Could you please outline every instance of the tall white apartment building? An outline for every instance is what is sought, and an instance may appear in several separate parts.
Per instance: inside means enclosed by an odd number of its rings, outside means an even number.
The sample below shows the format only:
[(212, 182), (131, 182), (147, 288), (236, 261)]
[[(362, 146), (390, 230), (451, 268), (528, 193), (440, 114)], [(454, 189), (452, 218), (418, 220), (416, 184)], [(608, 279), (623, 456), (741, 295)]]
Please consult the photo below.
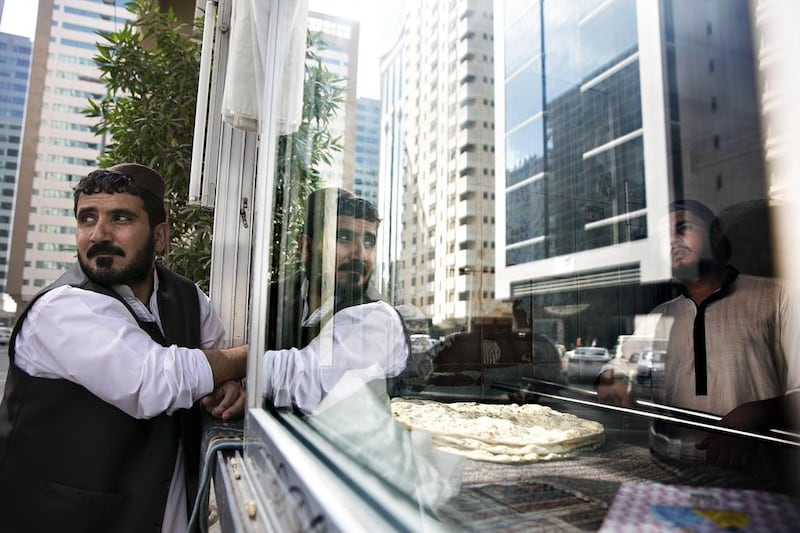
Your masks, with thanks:
[(129, 14), (125, 9), (126, 0), (60, 0), (57, 4), (52, 0), (40, 0), (33, 49), (31, 70), (18, 172), (18, 182), (7, 278), (7, 292), (20, 304), (29, 301), (34, 294), (54, 280), (74, 261), (76, 256), (72, 192), (75, 183), (95, 166), (105, 140), (91, 132), (92, 119), (81, 114), (89, 98), (100, 98), (105, 92), (93, 59), (96, 52), (97, 30), (114, 30), (122, 26)]
[[(450, 326), (463, 325), (492, 313), (494, 292), (494, 91), (492, 2), (488, 0), (438, 0), (413, 2), (408, 9), (401, 38), (402, 54), (395, 50), (395, 57), (402, 57), (399, 101), (403, 102), (399, 143), (383, 143), (382, 159), (381, 191), (394, 189), (385, 179), (402, 180), (402, 198), (400, 258), (397, 264), (395, 303), (414, 306), (430, 319), (433, 325)], [(391, 115), (396, 109), (384, 102), (383, 135), (393, 123)], [(402, 175), (387, 175), (387, 161), (402, 161)], [(384, 59), (383, 68), (396, 64)], [(384, 93), (391, 88), (384, 84)]]

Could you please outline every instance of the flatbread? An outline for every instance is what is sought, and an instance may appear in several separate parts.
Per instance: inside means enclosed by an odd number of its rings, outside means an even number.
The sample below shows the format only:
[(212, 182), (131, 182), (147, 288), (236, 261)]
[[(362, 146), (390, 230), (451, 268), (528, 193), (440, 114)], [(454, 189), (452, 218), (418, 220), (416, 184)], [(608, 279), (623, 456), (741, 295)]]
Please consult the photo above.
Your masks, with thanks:
[(395, 420), (408, 429), (430, 432), (434, 446), (445, 451), (459, 454), (477, 460), (497, 462), (532, 462), (573, 456), (580, 450), (595, 448), (604, 442), (604, 430), (601, 424), (536, 404), (484, 404), (473, 402), (444, 403), (428, 400), (401, 398), (394, 398), (390, 404)]

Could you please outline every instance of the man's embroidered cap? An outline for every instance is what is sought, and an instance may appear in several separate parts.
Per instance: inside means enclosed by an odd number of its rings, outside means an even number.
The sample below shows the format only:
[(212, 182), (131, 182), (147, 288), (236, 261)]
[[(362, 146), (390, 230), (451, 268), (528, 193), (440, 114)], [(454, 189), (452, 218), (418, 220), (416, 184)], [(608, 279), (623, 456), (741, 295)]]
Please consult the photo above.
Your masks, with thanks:
[(163, 202), (165, 194), (165, 182), (162, 176), (153, 169), (137, 163), (121, 163), (106, 169), (106, 170), (115, 172), (129, 176), (134, 184), (147, 191)]

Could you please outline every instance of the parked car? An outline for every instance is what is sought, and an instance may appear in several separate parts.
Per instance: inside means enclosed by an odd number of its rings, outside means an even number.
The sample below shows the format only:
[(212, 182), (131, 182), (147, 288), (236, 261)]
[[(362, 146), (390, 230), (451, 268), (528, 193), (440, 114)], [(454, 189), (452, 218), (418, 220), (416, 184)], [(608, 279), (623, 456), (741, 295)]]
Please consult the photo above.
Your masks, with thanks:
[(642, 351), (639, 357), (637, 365), (636, 381), (641, 385), (651, 387), (655, 384), (660, 383), (663, 376), (664, 368), (665, 352), (657, 350)]
[(5, 345), (9, 343), (11, 334), (12, 332), (12, 328), (4, 326), (0, 326), (0, 345)]
[(568, 357), (567, 370), (567, 378), (570, 383), (585, 382), (593, 382), (603, 368), (611, 359), (608, 349), (601, 347), (576, 347)]
[(411, 334), (409, 338), (410, 342), (410, 354), (405, 375), (405, 379), (415, 378), (425, 380), (428, 378), (433, 370), (433, 360), (435, 356), (434, 348), (436, 341), (427, 334)]
[(429, 334), (411, 334), (409, 337), (411, 349), (412, 353), (420, 353), (429, 351), (435, 344), (435, 340), (431, 338)]

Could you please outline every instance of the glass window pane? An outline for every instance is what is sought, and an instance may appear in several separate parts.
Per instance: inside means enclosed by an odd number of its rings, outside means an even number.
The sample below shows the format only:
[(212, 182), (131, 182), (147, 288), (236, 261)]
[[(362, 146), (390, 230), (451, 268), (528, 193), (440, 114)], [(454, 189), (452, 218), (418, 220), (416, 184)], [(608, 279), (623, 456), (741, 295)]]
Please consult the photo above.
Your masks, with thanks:
[[(579, 28), (582, 71), (584, 80), (590, 79), (604, 70), (629, 56), (637, 50), (638, 44), (635, 0), (615, 0), (606, 4), (589, 16), (580, 24)], [(608, 27), (614, 27), (615, 31), (608, 31)]]
[[(682, 431), (698, 418), (673, 408), (723, 417), (742, 403), (784, 395), (792, 382), (793, 349), (773, 332), (800, 331), (773, 310), (797, 304), (782, 291), (779, 263), (792, 248), (776, 238), (793, 184), (773, 158), (790, 145), (774, 112), (783, 104), (760, 60), (773, 57), (752, 44), (772, 42), (754, 34), (762, 15), (743, 2), (704, 2), (432, 0), (428, 2), (377, 2), (360, 12), (312, 0), (308, 28), (317, 32), (306, 58), (300, 128), (276, 135), (274, 166), (258, 177), (271, 186), (270, 233), (264, 238), (266, 271), (254, 284), (271, 283), (266, 357), (275, 364), (259, 377), (257, 396), (274, 416), (330, 443), (342, 452), (326, 458), (353, 487), (364, 482), (338, 463), (346, 456), (376, 477), (363, 487), (384, 487), (415, 505), (433, 509), (444, 526), (467, 530), (515, 528), (600, 529), (616, 494), (633, 480), (679, 487), (689, 481), (725, 489), (787, 490), (780, 472), (759, 463), (756, 474), (707, 466), (696, 458), (698, 435)], [(602, 424), (605, 440), (544, 462), (494, 453), (484, 441), (449, 478), (427, 459), (453, 450), (453, 439), (432, 426), (424, 430), (437, 453), (424, 454), (389, 409), (399, 398), (444, 407), (463, 402), (508, 409), (495, 426), (506, 429), (524, 407), (538, 407)], [(313, 235), (308, 233), (309, 193), (341, 186), (360, 200), (328, 201)], [(699, 208), (705, 226), (691, 246), (675, 244), (692, 225), (676, 200), (702, 201), (713, 215)], [(712, 300), (687, 301), (692, 282), (709, 273), (718, 275)], [(597, 388), (617, 385), (632, 411), (621, 414)], [(731, 300), (734, 279), (765, 288), (758, 296)], [(420, 471), (408, 466), (422, 465), (447, 492), (422, 493)], [(704, 309), (704, 350), (695, 347), (696, 315)], [(380, 221), (352, 215), (352, 202), (376, 213)], [(677, 417), (673, 427), (653, 422), (656, 412)], [(519, 495), (548, 505), (519, 509)], [(502, 28), (495, 34), (494, 7), (504, 8)], [(593, 481), (574, 488), (576, 468)], [(751, 365), (749, 353), (776, 364)], [(725, 433), (716, 420), (703, 433)], [(690, 259), (692, 245), (702, 250), (702, 258)], [(501, 49), (505, 64), (493, 64)]]
[(506, 129), (513, 129), (521, 123), (531, 118), (542, 110), (542, 82), (540, 66), (537, 61), (520, 71), (511, 79), (506, 81)]
[(544, 240), (547, 234), (545, 192), (545, 178), (536, 180), (532, 183), (516, 188), (507, 194), (506, 219), (506, 239), (509, 257), (514, 259), (508, 264), (522, 263), (544, 258)]
[(543, 121), (540, 117), (528, 122), (506, 137), (506, 182), (509, 186), (534, 176), (542, 172), (544, 168)]
[(637, 102), (637, 97), (640, 93), (639, 62), (634, 62), (621, 70), (614, 76), (594, 85), (582, 93), (582, 97), (580, 102), (582, 114), (585, 119), (583, 126), (584, 147), (587, 151), (640, 129), (642, 125), (642, 114), (641, 107)]
[[(541, 48), (539, 39), (540, 15), (539, 2), (507, 2), (505, 17), (507, 29), (505, 35), (505, 77), (510, 76), (521, 67), (539, 55)], [(524, 11), (508, 8), (512, 5), (525, 7)]]

